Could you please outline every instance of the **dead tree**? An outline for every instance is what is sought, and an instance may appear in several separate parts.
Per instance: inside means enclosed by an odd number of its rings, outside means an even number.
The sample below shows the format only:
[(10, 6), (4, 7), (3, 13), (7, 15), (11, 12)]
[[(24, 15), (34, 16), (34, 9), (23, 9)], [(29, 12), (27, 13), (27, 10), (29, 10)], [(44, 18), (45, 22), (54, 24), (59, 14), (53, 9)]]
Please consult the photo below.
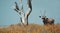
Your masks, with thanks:
[[(44, 14), (43, 16), (39, 16), (42, 19), (45, 26), (46, 24), (54, 24), (54, 19), (47, 18)], [(45, 13), (44, 13), (45, 14)]]
[(31, 0), (28, 0), (27, 3), (28, 9), (25, 15), (24, 11), (22, 1), (23, 0), (19, 0), (22, 2), (20, 2), (21, 8), (20, 10), (16, 1), (15, 4), (15, 9), (14, 10), (20, 14), (20, 17), (22, 24), (27, 25), (28, 25), (28, 17), (32, 11), (32, 7)]

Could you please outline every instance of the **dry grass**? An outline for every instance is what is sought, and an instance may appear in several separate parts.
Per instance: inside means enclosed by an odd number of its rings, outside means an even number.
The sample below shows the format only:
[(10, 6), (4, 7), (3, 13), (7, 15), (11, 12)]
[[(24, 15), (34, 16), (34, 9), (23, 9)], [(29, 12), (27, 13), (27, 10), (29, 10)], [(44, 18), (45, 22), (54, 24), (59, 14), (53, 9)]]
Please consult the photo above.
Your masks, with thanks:
[(27, 26), (23, 26), (19, 24), (15, 24), (17, 25), (11, 25), (5, 28), (0, 28), (0, 33), (60, 33), (60, 24), (52, 25), (42, 25), (34, 24), (30, 24)]

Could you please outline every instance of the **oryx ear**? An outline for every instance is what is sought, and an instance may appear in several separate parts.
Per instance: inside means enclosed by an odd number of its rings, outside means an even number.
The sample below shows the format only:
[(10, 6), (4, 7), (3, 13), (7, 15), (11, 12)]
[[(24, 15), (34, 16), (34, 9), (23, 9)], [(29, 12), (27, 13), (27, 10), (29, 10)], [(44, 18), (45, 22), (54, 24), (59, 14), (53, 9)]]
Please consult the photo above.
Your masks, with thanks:
[(38, 17), (41, 18), (41, 16)]

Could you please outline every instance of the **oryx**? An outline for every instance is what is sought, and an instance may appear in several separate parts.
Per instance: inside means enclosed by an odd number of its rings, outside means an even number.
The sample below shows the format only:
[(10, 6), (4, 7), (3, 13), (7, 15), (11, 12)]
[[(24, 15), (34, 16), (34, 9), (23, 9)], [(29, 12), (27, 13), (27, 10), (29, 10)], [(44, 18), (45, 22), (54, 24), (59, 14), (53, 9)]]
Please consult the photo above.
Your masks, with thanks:
[(54, 24), (54, 19), (52, 18), (47, 18), (45, 15), (46, 11), (45, 11), (43, 16), (40, 16), (38, 17), (42, 19), (44, 24), (46, 25), (47, 24)]

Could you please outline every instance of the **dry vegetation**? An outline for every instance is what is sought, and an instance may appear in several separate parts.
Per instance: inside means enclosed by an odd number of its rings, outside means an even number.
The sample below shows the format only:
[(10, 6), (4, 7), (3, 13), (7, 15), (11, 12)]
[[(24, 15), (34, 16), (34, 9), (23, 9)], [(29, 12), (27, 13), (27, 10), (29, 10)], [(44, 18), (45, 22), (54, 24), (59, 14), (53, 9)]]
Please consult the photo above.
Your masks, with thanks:
[(60, 24), (52, 25), (40, 25), (34, 24), (30, 24), (27, 26), (23, 26), (19, 24), (15, 24), (17, 25), (11, 25), (7, 27), (0, 28), (0, 33), (60, 33)]

